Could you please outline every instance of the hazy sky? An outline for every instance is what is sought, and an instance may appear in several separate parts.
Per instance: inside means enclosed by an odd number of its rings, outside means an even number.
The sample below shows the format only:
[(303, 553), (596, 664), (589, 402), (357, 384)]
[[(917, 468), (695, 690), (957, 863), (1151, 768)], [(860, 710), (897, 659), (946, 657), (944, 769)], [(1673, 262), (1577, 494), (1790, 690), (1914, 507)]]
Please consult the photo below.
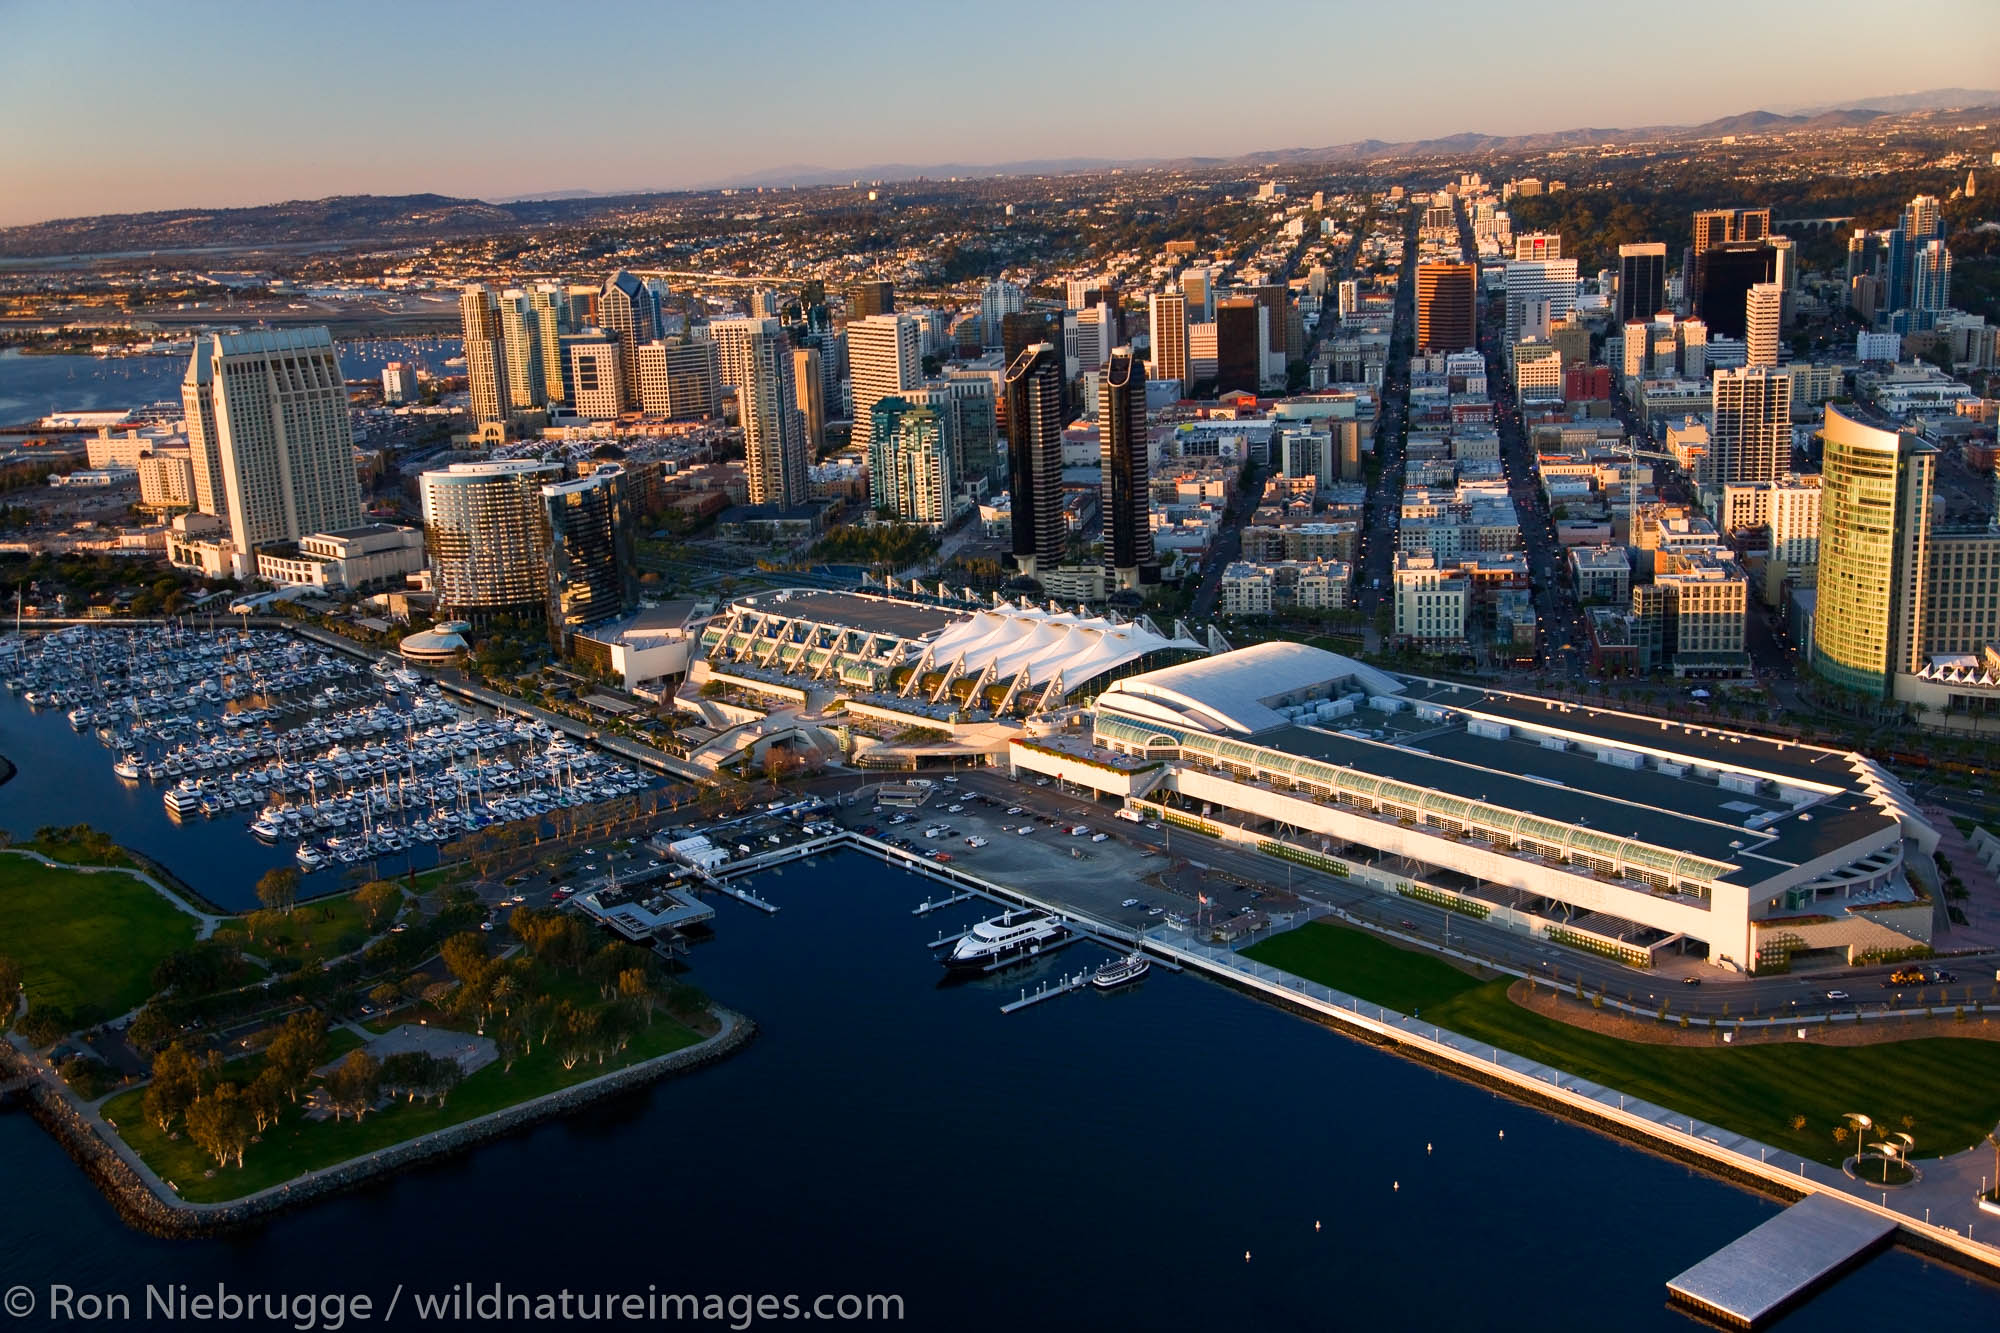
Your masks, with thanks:
[(1939, 87), (2000, 85), (2000, 0), (1939, 0), (1901, 9), (1871, 0), (1680, 0), (1668, 5), (1603, 0), (1263, 0), (1259, 3), (883, 3), (876, 0), (657, 0), (653, 3), (313, 0), (0, 0), (0, 225), (102, 212), (240, 205), (348, 193), (435, 192), (492, 198), (563, 189), (607, 190), (708, 184), (772, 167), (1230, 154), (1364, 139), (1692, 122), (1741, 111)]

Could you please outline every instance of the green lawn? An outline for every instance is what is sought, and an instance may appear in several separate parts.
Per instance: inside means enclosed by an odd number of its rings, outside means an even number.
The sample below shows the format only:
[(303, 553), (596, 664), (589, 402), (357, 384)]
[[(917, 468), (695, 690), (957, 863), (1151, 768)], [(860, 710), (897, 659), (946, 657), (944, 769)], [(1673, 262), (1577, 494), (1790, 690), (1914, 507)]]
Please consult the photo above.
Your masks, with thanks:
[[(1831, 1138), (1845, 1111), (1863, 1111), (1893, 1130), (1910, 1115), (1919, 1156), (1943, 1155), (1977, 1144), (2000, 1119), (2000, 1042), (1938, 1037), (1871, 1046), (1839, 1047), (1804, 1042), (1727, 1048), (1648, 1045), (1582, 1029), (1530, 1012), (1506, 997), (1511, 977), (1484, 984), (1432, 958), (1407, 952), (1357, 930), (1315, 922), (1244, 951), (1259, 961), (1405, 1012), (1421, 1008), (1423, 1020), (1809, 1158), (1836, 1164), (1848, 1153)], [(1808, 1119), (1802, 1132), (1789, 1127), (1795, 1114)]]
[(136, 868), (136, 864), (122, 849), (112, 845), (88, 845), (80, 839), (64, 838), (47, 840), (33, 839), (13, 844), (18, 848), (39, 853), (49, 859), (73, 865), (110, 866)]
[(108, 1018), (137, 1007), (152, 993), (151, 973), (165, 957), (194, 943), (198, 923), (130, 875), (51, 868), (20, 856), (0, 856), (0, 910), (7, 924), (0, 934), (0, 950), (22, 963), (30, 1005), (51, 1005), (75, 1012), (90, 1010)]
[(698, 1035), (663, 1014), (634, 1038), (625, 1052), (601, 1065), (586, 1062), (567, 1072), (551, 1049), (544, 1047), (517, 1061), (509, 1072), (497, 1061), (464, 1081), (443, 1105), (399, 1104), (356, 1121), (310, 1121), (293, 1109), (247, 1149), (244, 1167), (220, 1169), (212, 1179), (203, 1176), (215, 1163), (183, 1133), (177, 1140), (163, 1135), (143, 1117), (143, 1088), (110, 1099), (101, 1109), (123, 1137), (162, 1178), (177, 1183), (185, 1200), (208, 1203), (229, 1201), (430, 1132), (443, 1129), (694, 1044)]
[(319, 959), (358, 949), (369, 937), (365, 911), (354, 902), (352, 893), (314, 899), (299, 903), (288, 917), (282, 935), (275, 940), (268, 937), (251, 943), (241, 918), (233, 918), (219, 925), (214, 935), (219, 939), (229, 939), (247, 951), (264, 956), (294, 956)]

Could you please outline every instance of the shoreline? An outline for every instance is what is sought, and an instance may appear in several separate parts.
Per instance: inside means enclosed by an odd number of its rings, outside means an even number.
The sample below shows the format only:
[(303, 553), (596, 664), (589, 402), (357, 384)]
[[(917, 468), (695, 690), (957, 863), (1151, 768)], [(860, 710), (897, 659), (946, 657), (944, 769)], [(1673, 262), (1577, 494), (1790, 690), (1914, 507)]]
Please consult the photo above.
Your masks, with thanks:
[(128, 1226), (151, 1235), (187, 1239), (221, 1236), (244, 1230), (267, 1218), (343, 1194), (378, 1180), (465, 1153), (491, 1141), (548, 1122), (604, 1100), (695, 1071), (737, 1053), (757, 1035), (753, 1019), (713, 1003), (707, 1011), (721, 1022), (721, 1030), (696, 1044), (494, 1112), (327, 1167), (238, 1200), (208, 1204), (187, 1202), (173, 1196), (128, 1143), (101, 1130), (80, 1111), (68, 1092), (39, 1071), (37, 1058), (23, 1054), (10, 1042), (0, 1041), (0, 1083), (27, 1076), (20, 1093), (30, 1114), (70, 1155)]

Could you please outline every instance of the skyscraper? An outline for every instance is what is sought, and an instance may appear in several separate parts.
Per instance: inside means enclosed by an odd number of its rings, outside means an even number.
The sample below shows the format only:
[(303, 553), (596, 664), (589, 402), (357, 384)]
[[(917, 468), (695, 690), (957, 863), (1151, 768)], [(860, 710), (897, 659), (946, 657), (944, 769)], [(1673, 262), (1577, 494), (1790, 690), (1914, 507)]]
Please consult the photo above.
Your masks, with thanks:
[(462, 463), (423, 473), (419, 480), (426, 544), (440, 614), (479, 621), (502, 614), (536, 617), (546, 614), (548, 586), (548, 517), (541, 495), (543, 486), (562, 481), (563, 464), (531, 460)]
[(808, 450), (815, 457), (825, 446), (825, 413), (820, 353), (816, 347), (798, 347), (793, 350), (793, 369), (798, 408), (802, 415)]
[(788, 509), (803, 505), (807, 499), (807, 453), (802, 416), (798, 408), (791, 346), (778, 320), (768, 319), (725, 319), (712, 324), (719, 346), (740, 346), (744, 360), (739, 395), (739, 411), (744, 437), (749, 500), (752, 504)]
[(638, 583), (633, 542), (635, 522), (623, 467), (609, 464), (579, 479), (545, 484), (539, 489), (547, 538), (547, 618), (551, 640), (564, 652), (575, 630), (635, 609), (638, 603)]
[(913, 405), (898, 395), (879, 400), (873, 409), (870, 451), (870, 506), (907, 522), (940, 525), (950, 520), (956, 486), (953, 467), (950, 418), (928, 406)]
[(1133, 589), (1158, 577), (1152, 569), (1154, 552), (1150, 522), (1145, 371), (1130, 347), (1114, 349), (1104, 374), (1100, 420), (1102, 475), (1100, 496), (1105, 560), (1119, 589)]
[(685, 337), (677, 341), (646, 343), (638, 348), (638, 376), (642, 410), (672, 420), (698, 420), (722, 417), (721, 380), (718, 347), (713, 341)]
[(1910, 292), (1908, 304), (1911, 314), (1909, 329), (1915, 331), (1929, 330), (1936, 325), (1937, 316), (1950, 308), (1950, 293), (1952, 257), (1943, 239), (1932, 239), (1919, 246), (1912, 259)]
[(1573, 259), (1509, 261), (1504, 268), (1506, 314), (1505, 341), (1510, 347), (1521, 339), (1531, 303), (1545, 303), (1548, 322), (1552, 324), (1565, 318), (1573, 311), (1577, 281), (1577, 261)]
[(1617, 324), (1621, 326), (1632, 321), (1648, 322), (1664, 308), (1665, 292), (1666, 247), (1664, 242), (1626, 243), (1619, 246), (1619, 276), (1616, 310)]
[(1829, 404), (1825, 417), (1817, 604), (1813, 629), (1813, 669), (1831, 684), (1877, 700), (1889, 696), (1896, 675), (1914, 673), (1923, 665), (1926, 583), (1930, 541), (1930, 508), (1937, 451), (1918, 437), (1869, 427)]
[(854, 283), (848, 287), (846, 293), (847, 318), (851, 322), (873, 316), (894, 313), (895, 307), (893, 283), (877, 280)]
[(1790, 377), (1769, 366), (1717, 370), (1713, 381), (1711, 443), (1703, 470), (1705, 484), (1767, 483), (1790, 471)]
[(566, 363), (566, 399), (578, 415), (591, 420), (615, 420), (623, 410), (625, 376), (620, 340), (607, 330), (586, 329), (560, 339)]
[(1062, 370), (1057, 349), (1048, 342), (1026, 347), (1010, 365), (1005, 380), (1007, 394), (1012, 551), (1023, 576), (1034, 579), (1039, 569), (1060, 565), (1066, 551), (1066, 536), (1061, 494)]
[(1744, 339), (1747, 333), (1747, 297), (1752, 286), (1778, 281), (1778, 250), (1761, 239), (1716, 243), (1695, 257), (1693, 313), (1707, 322), (1711, 336)]
[(1779, 359), (1780, 337), (1783, 315), (1783, 289), (1775, 282), (1753, 284), (1745, 297), (1746, 365), (1750, 367), (1777, 367)]
[(1515, 238), (1515, 259), (1519, 261), (1553, 261), (1562, 259), (1561, 239), (1559, 233), (1525, 233)]
[(527, 291), (510, 289), (502, 294), (499, 303), (499, 314), (505, 364), (506, 405), (510, 413), (542, 406), (547, 400), (542, 343), (537, 312), (532, 308)]
[(1180, 292), (1160, 292), (1150, 296), (1148, 301), (1153, 379), (1177, 381), (1184, 396), (1192, 384), (1188, 342), (1187, 298)]
[(1060, 411), (1065, 424), (1072, 416), (1069, 359), (1062, 312), (1048, 310), (1024, 311), (1010, 312), (1002, 318), (1001, 343), (1003, 364), (1011, 367), (1025, 349), (1044, 342), (1053, 346), (1061, 386)]
[(880, 399), (917, 386), (922, 378), (920, 322), (908, 314), (883, 314), (849, 322), (847, 332), (852, 387), (853, 443), (865, 451), (871, 439), (873, 407)]
[(652, 292), (634, 274), (621, 270), (607, 279), (598, 300), (598, 326), (618, 339), (621, 374), (621, 406), (634, 409), (639, 406), (637, 375), (637, 349), (640, 344), (657, 340), (660, 336), (656, 320), (656, 304)]
[(1757, 241), (1771, 234), (1770, 208), (1759, 209), (1713, 209), (1697, 211), (1693, 216), (1691, 249), (1696, 256), (1715, 246), (1730, 242)]
[(1422, 352), (1453, 352), (1476, 346), (1475, 318), (1477, 272), (1474, 264), (1442, 261), (1424, 261), (1416, 266), (1417, 351)]
[(564, 369), (561, 348), (561, 336), (571, 330), (567, 293), (559, 283), (536, 283), (527, 293), (528, 305), (534, 313), (544, 375), (544, 402), (555, 403), (565, 402)]
[(242, 574), (254, 567), (254, 551), (263, 544), (359, 526), (363, 518), (345, 384), (330, 335), (324, 327), (214, 335), (197, 342), (182, 388), (200, 508), (224, 521)]
[(482, 284), (467, 284), (461, 291), (460, 306), (472, 420), (476, 423), (504, 420), (511, 397), (506, 381), (506, 355), (498, 301), (491, 289)]
[(1220, 393), (1237, 392), (1258, 393), (1262, 383), (1262, 370), (1269, 346), (1269, 332), (1265, 307), (1251, 297), (1230, 297), (1216, 302), (1215, 332), (1217, 355), (1216, 391)]
[(984, 287), (981, 298), (982, 339), (984, 347), (993, 349), (1002, 347), (1002, 322), (1005, 316), (1023, 310), (1024, 293), (1019, 286), (1009, 281), (996, 278)]

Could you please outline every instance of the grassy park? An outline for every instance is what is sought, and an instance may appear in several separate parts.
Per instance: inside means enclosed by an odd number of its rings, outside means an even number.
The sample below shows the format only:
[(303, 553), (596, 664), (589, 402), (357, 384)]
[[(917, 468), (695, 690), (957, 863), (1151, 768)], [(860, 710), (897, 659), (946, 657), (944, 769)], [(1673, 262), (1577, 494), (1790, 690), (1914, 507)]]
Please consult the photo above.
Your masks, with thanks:
[(1920, 1157), (1951, 1153), (1979, 1143), (2000, 1118), (2000, 1042), (1950, 1037), (1922, 1038), (1870, 1046), (1764, 1045), (1701, 1047), (1642, 1044), (1579, 1028), (1529, 1011), (1508, 998), (1509, 978), (1484, 982), (1436, 958), (1403, 949), (1355, 929), (1316, 922), (1272, 938), (1244, 952), (1259, 962), (1405, 1012), (1421, 1010), (1422, 1020), (1818, 1161), (1836, 1164), (1853, 1150), (1832, 1137), (1845, 1112), (1864, 1111), (1891, 1128), (1909, 1116)]
[[(186, 1133), (163, 1134), (144, 1114), (144, 1089), (135, 1089), (106, 1101), (101, 1112), (162, 1179), (176, 1183), (184, 1200), (209, 1204), (233, 1200), (419, 1136), (441, 1130), (694, 1044), (700, 1038), (687, 1027), (662, 1014), (636, 1035), (624, 1051), (566, 1069), (554, 1045), (544, 1045), (518, 1059), (509, 1071), (502, 1062), (492, 1063), (463, 1081), (443, 1101), (398, 1103), (356, 1119), (311, 1120), (302, 1105), (287, 1105), (276, 1125), (266, 1129), (244, 1155), (242, 1166), (215, 1170), (215, 1160)], [(329, 1034), (349, 1040), (328, 1046), (329, 1058), (355, 1046), (350, 1033)], [(250, 1056), (232, 1064), (230, 1075), (255, 1073)]]
[(198, 923), (139, 880), (126, 874), (49, 867), (22, 856), (0, 856), (0, 909), (7, 923), (0, 950), (21, 964), (29, 1005), (111, 1017), (140, 1005), (153, 991), (152, 974), (161, 961), (194, 943)]

